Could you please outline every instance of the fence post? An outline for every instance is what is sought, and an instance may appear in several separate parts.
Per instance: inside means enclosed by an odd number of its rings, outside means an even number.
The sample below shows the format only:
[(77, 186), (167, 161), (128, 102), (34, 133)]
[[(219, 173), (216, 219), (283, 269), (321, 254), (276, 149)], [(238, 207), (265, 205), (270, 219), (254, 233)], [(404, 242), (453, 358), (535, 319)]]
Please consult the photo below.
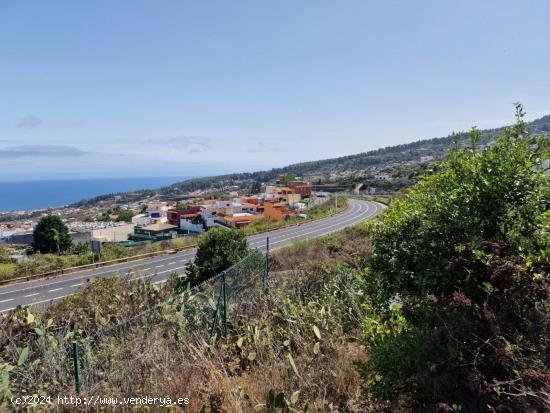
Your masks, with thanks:
[(220, 304), (222, 298), (223, 288), (223, 283), (220, 287), (220, 289), (217, 302), (216, 303), (216, 307), (214, 311), (212, 324), (209, 339), (211, 340), (213, 336), (218, 323), (218, 319)]
[(73, 362), (74, 366), (75, 384), (75, 389), (77, 394), (79, 394), (81, 385), (80, 380), (80, 372), (79, 361), (78, 344), (75, 340), (72, 344), (73, 350)]
[(266, 291), (267, 283), (266, 285), (266, 280), (269, 274), (269, 260), (270, 248), (269, 241), (269, 237), (270, 236), (266, 237), (266, 246), (265, 265), (265, 269), (263, 279), (263, 287), (264, 291)]
[(226, 283), (226, 271), (222, 271), (222, 278), (223, 298), (223, 332), (224, 336), (227, 336), (227, 304)]

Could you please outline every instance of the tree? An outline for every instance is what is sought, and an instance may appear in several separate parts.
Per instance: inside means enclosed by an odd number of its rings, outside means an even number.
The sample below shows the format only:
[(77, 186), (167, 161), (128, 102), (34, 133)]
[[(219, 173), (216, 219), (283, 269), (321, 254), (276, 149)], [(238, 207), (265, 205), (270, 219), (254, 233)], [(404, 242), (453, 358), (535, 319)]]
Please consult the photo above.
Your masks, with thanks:
[(131, 222), (134, 215), (134, 212), (130, 210), (126, 210), (119, 213), (116, 219), (116, 221), (121, 222)]
[(293, 174), (286, 174), (279, 179), (279, 182), (283, 185), (288, 185), (288, 183), (294, 181), (295, 179), (295, 175)]
[(80, 243), (73, 244), (71, 248), (71, 253), (77, 255), (85, 255), (91, 253), (91, 248), (89, 243), (87, 242), (78, 242)]
[(187, 209), (188, 207), (188, 206), (185, 202), (181, 202), (181, 201), (176, 204), (176, 210), (179, 211), (183, 211)]
[(252, 193), (250, 194), (259, 194), (261, 191), (261, 183), (257, 181), (255, 181), (251, 186), (250, 192)]
[(544, 411), (548, 409), (549, 361), (550, 284), (548, 279), (549, 255), (550, 189), (541, 164), (549, 157), (547, 140), (535, 141), (528, 136), (519, 106), (517, 124), (507, 129), (494, 145), (482, 151), (454, 149), (435, 174), (425, 178), (403, 198), (395, 202), (382, 221), (373, 225), (372, 238), (375, 250), (365, 277), (365, 285), (372, 308), (370, 318), (366, 321), (365, 341), (370, 359), (363, 364), (362, 373), (375, 395), (384, 399), (405, 400), (417, 411), (432, 411), (439, 404), (439, 411), (455, 411), (454, 404), (464, 411)]
[(33, 237), (34, 235), (33, 249), (42, 253), (55, 253), (60, 254), (70, 249), (72, 242), (70, 237), (68, 228), (58, 216), (49, 215), (41, 218), (34, 231)]
[(216, 275), (227, 269), (245, 257), (249, 251), (247, 239), (242, 231), (229, 230), (221, 228), (213, 228), (206, 233), (198, 242), (197, 252), (193, 263), (189, 264), (187, 270), (187, 277), (191, 284), (195, 285)]

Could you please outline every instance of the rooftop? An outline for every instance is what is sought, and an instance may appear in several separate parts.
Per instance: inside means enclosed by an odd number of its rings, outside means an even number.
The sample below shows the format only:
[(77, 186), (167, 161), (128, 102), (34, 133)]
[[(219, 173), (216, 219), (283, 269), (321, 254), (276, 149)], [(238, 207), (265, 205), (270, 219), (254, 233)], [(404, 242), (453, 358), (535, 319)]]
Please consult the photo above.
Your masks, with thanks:
[(177, 227), (173, 225), (169, 224), (161, 223), (156, 223), (143, 227), (143, 229), (150, 231), (162, 231), (172, 229), (176, 229)]

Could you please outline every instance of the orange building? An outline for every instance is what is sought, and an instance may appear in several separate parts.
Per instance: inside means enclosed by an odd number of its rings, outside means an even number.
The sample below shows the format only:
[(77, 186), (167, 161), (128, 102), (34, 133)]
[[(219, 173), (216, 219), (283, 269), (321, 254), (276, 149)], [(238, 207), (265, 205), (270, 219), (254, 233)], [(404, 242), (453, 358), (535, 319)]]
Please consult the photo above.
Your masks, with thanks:
[(277, 221), (281, 220), (287, 217), (287, 216), (296, 215), (295, 211), (288, 211), (288, 205), (282, 203), (270, 201), (265, 200), (263, 206), (263, 214), (265, 218), (270, 219)]

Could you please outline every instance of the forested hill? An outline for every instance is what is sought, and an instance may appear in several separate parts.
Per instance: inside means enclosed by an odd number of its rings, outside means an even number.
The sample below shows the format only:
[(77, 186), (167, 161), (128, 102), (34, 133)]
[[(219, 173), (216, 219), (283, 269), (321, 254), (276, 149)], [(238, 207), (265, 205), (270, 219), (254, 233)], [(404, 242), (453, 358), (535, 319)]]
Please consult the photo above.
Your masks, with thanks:
[[(445, 156), (453, 141), (453, 135), (449, 136), (415, 141), (411, 143), (387, 147), (357, 154), (341, 157), (293, 164), (285, 167), (250, 173), (238, 173), (191, 179), (155, 190), (144, 190), (125, 194), (124, 198), (129, 200), (134, 198), (157, 194), (166, 195), (174, 195), (196, 190), (211, 188), (225, 188), (231, 185), (241, 186), (246, 183), (267, 182), (282, 174), (292, 174), (298, 176), (309, 174), (325, 174), (342, 171), (363, 169), (373, 166), (382, 166), (391, 162), (405, 162), (413, 160), (418, 160), (420, 156), (430, 155), (437, 159)], [(550, 114), (528, 123), (528, 129), (535, 133), (550, 133)], [(490, 142), (504, 127), (499, 128), (482, 130), (479, 144), (484, 145)], [(90, 204), (109, 198), (114, 194), (110, 194), (79, 202), (79, 205)], [(461, 141), (467, 144), (468, 133), (460, 134)]]
[[(451, 145), (454, 137), (450, 136), (421, 140), (406, 144), (391, 146), (367, 152), (336, 158), (292, 164), (285, 167), (251, 173), (240, 173), (193, 179), (171, 185), (161, 189), (161, 192), (184, 191), (202, 189), (220, 184), (227, 185), (228, 181), (252, 180), (258, 182), (266, 182), (275, 178), (279, 175), (288, 173), (298, 176), (306, 174), (328, 173), (352, 169), (352, 170), (361, 169), (371, 166), (383, 165), (389, 162), (413, 160), (425, 155), (431, 155), (437, 158), (445, 157), (445, 152)], [(528, 128), (535, 133), (545, 132), (550, 133), (550, 114), (529, 123)], [(483, 130), (480, 145), (486, 144), (492, 140), (503, 128)], [(461, 140), (467, 143), (468, 133), (461, 133)]]

